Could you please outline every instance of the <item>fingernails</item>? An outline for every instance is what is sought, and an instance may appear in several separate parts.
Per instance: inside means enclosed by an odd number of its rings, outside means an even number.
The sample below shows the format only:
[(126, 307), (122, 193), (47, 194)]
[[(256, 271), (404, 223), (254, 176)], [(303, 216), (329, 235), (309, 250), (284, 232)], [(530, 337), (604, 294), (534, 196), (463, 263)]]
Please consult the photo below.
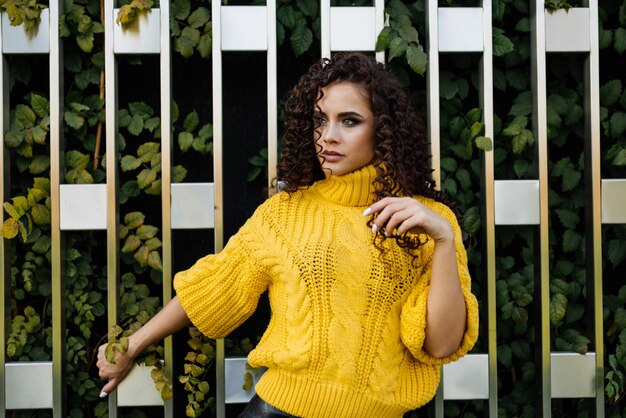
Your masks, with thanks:
[(372, 228), (372, 232), (374, 233), (378, 232), (378, 226), (375, 224), (373, 224), (371, 230)]
[(388, 232), (384, 229), (383, 228), (382, 233), (387, 239), (389, 236)]
[(364, 210), (363, 215), (364, 216), (369, 216), (372, 212), (371, 208), (368, 208)]
[(104, 398), (109, 394), (107, 393), (103, 391), (102, 391), (99, 396), (100, 398)]

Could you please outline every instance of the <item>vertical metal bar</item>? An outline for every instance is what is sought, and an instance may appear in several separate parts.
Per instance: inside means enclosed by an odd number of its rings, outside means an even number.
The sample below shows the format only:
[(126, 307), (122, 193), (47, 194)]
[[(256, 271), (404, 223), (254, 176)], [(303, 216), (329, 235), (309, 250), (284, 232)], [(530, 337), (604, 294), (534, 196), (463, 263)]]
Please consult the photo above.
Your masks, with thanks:
[[(384, 28), (385, 24), (384, 12), (384, 8), (385, 4), (384, 0), (374, 0), (375, 12), (375, 17), (376, 33), (380, 34)], [(383, 63), (385, 62), (385, 50), (376, 53), (376, 61)], [(375, 44), (374, 47), (375, 50)]]
[[(9, 241), (0, 236), (0, 304), (1, 302), (0, 312), (0, 415), (4, 416), (6, 409), (6, 375), (5, 371), (6, 357), (6, 346), (7, 330), (10, 329), (9, 303), (10, 287), (10, 270)], [(1, 51), (3, 41), (1, 31), (1, 22), (0, 24), (0, 107), (0, 133), (4, 133), (9, 128), (9, 83), (8, 64), (4, 56)], [(10, 167), (8, 153), (3, 139), (0, 145), (0, 202), (4, 203), (8, 196), (10, 180)], [(4, 224), (4, 210), (0, 210), (0, 223)]]
[[(433, 170), (433, 176), (437, 188), (441, 188), (440, 159), (440, 128), (439, 75), (438, 16), (438, 5), (436, 0), (428, 0), (426, 3), (427, 51), (428, 55), (427, 80), (427, 101), (428, 135), (430, 140), (431, 166)], [(444, 418), (443, 387), (443, 373), (441, 369), (441, 380), (435, 396), (435, 418)]]
[(535, 327), (536, 353), (536, 363), (539, 373), (535, 374), (541, 379), (537, 387), (538, 392), (537, 415), (546, 418), (551, 418), (551, 383), (550, 354), (549, 303), (549, 269), (548, 192), (548, 163), (547, 122), (546, 115), (547, 111), (546, 74), (545, 21), (544, 0), (533, 0), (531, 6), (531, 77), (533, 104), (533, 130), (538, 147), (536, 159), (539, 182), (540, 216), (540, 221), (535, 250), (537, 254), (535, 268), (535, 306), (539, 323)]
[[(213, 102), (213, 145), (214, 167), (214, 192), (215, 212), (214, 245), (216, 253), (223, 248), (223, 179), (222, 168), (223, 148), (222, 143), (223, 139), (222, 84), (221, 9), (221, 1), (212, 1), (212, 15), (213, 19), (212, 28), (212, 80)], [(225, 357), (223, 340), (219, 338), (216, 342), (216, 418), (225, 418)]]
[[(119, 222), (117, 181), (118, 175), (117, 159), (118, 149), (116, 141), (116, 135), (118, 130), (116, 114), (117, 108), (117, 66), (113, 50), (113, 26), (114, 22), (113, 9), (113, 1), (105, 1), (104, 9), (105, 45), (105, 86), (106, 108), (106, 172), (107, 194), (107, 320), (109, 328), (118, 323), (118, 311), (119, 287), (118, 283), (119, 269), (119, 251), (118, 226)], [(108, 395), (109, 407), (109, 417), (116, 418), (118, 414), (117, 407), (117, 390)]]
[(595, 417), (604, 417), (604, 357), (603, 332), (602, 245), (601, 202), (601, 166), (599, 76), (598, 1), (588, 1), (589, 12), (590, 50), (585, 63), (585, 179), (586, 201), (586, 254), (590, 257), (587, 261), (587, 312), (592, 314), (590, 330), (593, 335), (595, 354), (595, 389), (596, 393), (595, 404)]
[(440, 159), (440, 132), (439, 69), (438, 22), (438, 8), (436, 0), (428, 0), (426, 3), (427, 51), (428, 55), (427, 80), (427, 103), (428, 135), (430, 140), (431, 166), (434, 170), (433, 175), (437, 188), (441, 188)]
[(322, 0), (320, 6), (321, 37), (321, 58), (331, 58), (331, 51), (330, 46), (331, 42), (330, 25), (330, 11), (331, 9), (330, 0)]
[(49, 37), (50, 47), (49, 59), (50, 77), (50, 153), (51, 212), (51, 247), (52, 313), (53, 343), (53, 416), (57, 418), (66, 418), (66, 379), (65, 366), (66, 362), (65, 333), (66, 328), (65, 323), (65, 282), (63, 272), (63, 245), (60, 227), (60, 178), (63, 168), (62, 148), (63, 144), (63, 79), (62, 46), (59, 30), (59, 25), (63, 4), (61, 0), (50, 2), (50, 33)]
[[(171, 112), (172, 90), (171, 81), (171, 43), (169, 30), (170, 1), (160, 2), (160, 89), (161, 135), (161, 182), (162, 224), (162, 257), (163, 261), (162, 282), (162, 299), (164, 307), (172, 299), (172, 240), (171, 217), (171, 171), (173, 143), (172, 139)], [(173, 346), (172, 335), (164, 339), (164, 366), (166, 375), (169, 379), (174, 380), (173, 359)], [(173, 398), (164, 402), (164, 417), (169, 418), (174, 417), (174, 407)]]
[[(482, 194), (484, 236), (485, 242), (483, 255), (484, 265), (484, 274), (487, 284), (487, 315), (488, 333), (489, 395), (488, 416), (494, 418), (498, 417), (497, 344), (496, 278), (495, 228), (494, 169), (494, 151), (482, 153)], [(493, 140), (494, 128), (493, 73), (492, 38), (492, 0), (483, 0), (483, 52), (480, 65), (480, 103), (483, 112), (484, 132), (485, 136)]]
[(267, 84), (268, 128), (268, 137), (267, 141), (268, 151), (268, 190), (271, 195), (272, 191), (272, 181), (276, 176), (276, 168), (278, 157), (277, 141), (278, 131), (278, 110), (277, 87), (277, 52), (276, 29), (276, 0), (267, 0), (266, 11), (267, 9)]

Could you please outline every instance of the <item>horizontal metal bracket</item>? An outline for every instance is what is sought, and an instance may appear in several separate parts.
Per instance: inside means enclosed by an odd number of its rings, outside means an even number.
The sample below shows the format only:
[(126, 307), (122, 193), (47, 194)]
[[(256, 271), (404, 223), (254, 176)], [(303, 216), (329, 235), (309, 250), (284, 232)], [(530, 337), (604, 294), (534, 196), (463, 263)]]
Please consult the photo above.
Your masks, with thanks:
[(626, 179), (603, 179), (601, 183), (602, 209), (602, 223), (609, 224), (626, 224)]
[(221, 47), (223, 51), (266, 51), (268, 47), (267, 24), (267, 6), (221, 6)]
[(550, 357), (551, 359), (551, 398), (592, 398), (596, 396), (595, 383), (596, 362), (595, 353), (591, 352), (584, 354), (569, 352), (552, 352)]
[(561, 9), (554, 11), (545, 10), (545, 22), (546, 52), (586, 52), (590, 51), (590, 20), (588, 8), (571, 8), (567, 11)]
[(112, 18), (113, 26), (113, 52), (117, 54), (158, 54), (160, 51), (160, 34), (161, 30), (160, 13), (160, 9), (154, 8), (148, 11), (139, 13), (137, 19), (132, 24), (125, 28), (115, 22), (119, 9), (113, 9), (113, 14)]
[(484, 48), (484, 28), (483, 17), (484, 13), (483, 8), (469, 7), (442, 7), (438, 9), (438, 32), (439, 52), (483, 52)]
[(344, 7), (330, 7), (330, 45), (332, 51), (375, 51), (377, 36), (376, 25), (376, 7), (361, 7), (348, 6)]
[(6, 409), (10, 410), (17, 409), (49, 409), (53, 407), (53, 371), (52, 362), (11, 362), (5, 364), (6, 380), (5, 393), (6, 405)]
[(49, 31), (50, 33), (50, 9), (41, 9), (40, 22), (36, 35), (31, 36), (25, 31), (23, 25), (17, 26), (11, 26), (7, 13), (1, 13), (1, 19), (2, 41), (2, 52), (6, 54), (46, 54), (50, 52)]
[(538, 225), (540, 221), (539, 208), (539, 180), (495, 180), (494, 187), (495, 225)]

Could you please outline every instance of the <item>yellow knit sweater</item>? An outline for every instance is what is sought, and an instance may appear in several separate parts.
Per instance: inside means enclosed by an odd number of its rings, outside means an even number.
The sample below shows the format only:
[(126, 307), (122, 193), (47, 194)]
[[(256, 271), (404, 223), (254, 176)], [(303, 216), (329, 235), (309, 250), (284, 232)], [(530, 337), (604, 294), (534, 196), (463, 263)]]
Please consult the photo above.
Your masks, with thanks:
[(428, 402), (434, 396), (440, 377), (440, 365), (463, 356), (475, 343), (478, 332), (477, 302), (471, 293), (466, 254), (461, 241), (461, 233), (454, 214), (443, 204), (421, 197), (416, 199), (447, 219), (454, 228), (459, 274), (467, 308), (466, 332), (458, 350), (448, 358), (436, 359), (423, 350), (431, 261), (434, 245), (431, 239), (421, 247), (416, 262), (391, 239), (385, 240), (383, 256), (372, 243), (373, 235), (362, 212), (372, 201), (372, 181), (376, 174), (371, 165), (357, 171), (341, 176), (332, 176), (294, 194), (279, 193), (262, 204), (220, 253), (202, 258), (191, 268), (175, 276), (175, 287), (181, 303), (193, 323), (206, 335), (215, 338), (224, 337), (254, 312), (260, 295), (268, 289), (272, 313), (269, 325), (257, 347), (250, 354), (248, 360), (251, 365), (269, 368), (255, 388), (260, 397), (281, 410), (305, 418), (336, 418), (397, 417)]

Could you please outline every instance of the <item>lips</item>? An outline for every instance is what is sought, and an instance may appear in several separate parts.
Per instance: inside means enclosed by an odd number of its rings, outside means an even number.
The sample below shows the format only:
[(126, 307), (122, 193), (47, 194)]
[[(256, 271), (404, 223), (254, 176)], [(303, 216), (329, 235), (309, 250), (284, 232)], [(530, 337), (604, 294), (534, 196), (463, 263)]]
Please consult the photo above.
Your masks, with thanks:
[(337, 152), (331, 151), (323, 151), (321, 154), (325, 161), (331, 162), (335, 162), (338, 161), (343, 158), (343, 155)]

